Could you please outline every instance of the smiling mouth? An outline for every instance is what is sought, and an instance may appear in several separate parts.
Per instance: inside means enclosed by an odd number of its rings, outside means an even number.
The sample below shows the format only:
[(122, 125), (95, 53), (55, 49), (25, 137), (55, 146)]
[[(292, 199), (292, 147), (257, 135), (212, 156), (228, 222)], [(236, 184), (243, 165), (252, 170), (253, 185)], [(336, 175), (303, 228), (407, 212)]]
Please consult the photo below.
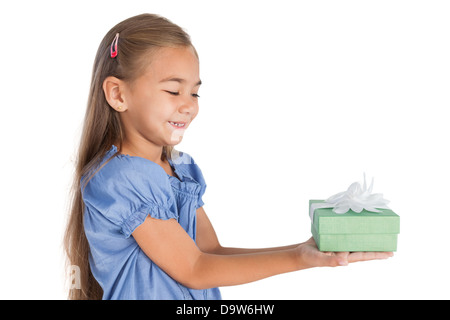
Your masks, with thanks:
[(181, 129), (185, 128), (186, 124), (185, 122), (177, 122), (169, 121), (169, 124), (173, 126), (173, 127), (177, 129)]

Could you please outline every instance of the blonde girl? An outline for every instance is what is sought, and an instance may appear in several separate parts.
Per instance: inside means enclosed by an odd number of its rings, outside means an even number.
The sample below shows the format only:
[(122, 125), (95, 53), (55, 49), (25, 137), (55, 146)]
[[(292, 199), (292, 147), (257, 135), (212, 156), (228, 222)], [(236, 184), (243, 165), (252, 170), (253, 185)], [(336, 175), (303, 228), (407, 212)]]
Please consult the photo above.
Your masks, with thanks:
[(173, 147), (179, 143), (199, 111), (198, 92), (201, 84), (198, 55), (187, 34), (178, 26), (158, 15), (141, 14), (119, 23), (108, 32), (100, 44), (94, 64), (88, 103), (77, 158), (71, 210), (65, 237), (65, 246), (69, 264), (79, 268), (79, 286), (70, 289), (69, 298), (74, 299), (221, 299), (219, 287), (246, 283), (278, 274), (319, 266), (337, 266), (356, 261), (387, 258), (392, 253), (323, 253), (318, 251), (313, 240), (284, 247), (261, 249), (249, 249), (222, 247), (203, 207), (202, 199), (206, 186), (201, 170), (189, 154), (174, 151)]

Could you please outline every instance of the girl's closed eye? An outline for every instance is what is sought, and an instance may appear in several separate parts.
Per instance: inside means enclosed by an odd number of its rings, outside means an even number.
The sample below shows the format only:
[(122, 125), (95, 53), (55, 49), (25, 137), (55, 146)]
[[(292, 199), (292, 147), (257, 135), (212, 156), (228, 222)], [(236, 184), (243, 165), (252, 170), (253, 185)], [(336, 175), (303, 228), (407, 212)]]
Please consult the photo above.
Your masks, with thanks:
[[(170, 95), (177, 96), (181, 93), (174, 91), (165, 90), (165, 92), (169, 93)], [(192, 97), (197, 98), (201, 97), (196, 93), (193, 93), (192, 95), (191, 93)]]

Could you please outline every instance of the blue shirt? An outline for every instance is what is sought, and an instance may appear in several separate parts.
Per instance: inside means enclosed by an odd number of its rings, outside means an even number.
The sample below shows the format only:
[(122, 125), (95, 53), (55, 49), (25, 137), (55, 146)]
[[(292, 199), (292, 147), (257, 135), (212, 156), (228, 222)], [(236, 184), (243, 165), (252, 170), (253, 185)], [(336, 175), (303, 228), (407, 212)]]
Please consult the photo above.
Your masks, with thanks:
[[(175, 219), (195, 242), (196, 236), (196, 210), (203, 205), (202, 199), (206, 186), (203, 176), (198, 166), (188, 154), (180, 152), (178, 158), (168, 161), (179, 178), (168, 175), (161, 166), (147, 159), (120, 154), (110, 159), (117, 151), (116, 145), (111, 147), (100, 164), (99, 170), (88, 182), (82, 193), (85, 206), (84, 219), (84, 227), (90, 250), (89, 260), (92, 273), (103, 289), (103, 299), (222, 299), (218, 288), (199, 290), (188, 288), (174, 280), (155, 264), (141, 249), (131, 234), (148, 216), (158, 219)], [(86, 177), (81, 180), (82, 189)]]

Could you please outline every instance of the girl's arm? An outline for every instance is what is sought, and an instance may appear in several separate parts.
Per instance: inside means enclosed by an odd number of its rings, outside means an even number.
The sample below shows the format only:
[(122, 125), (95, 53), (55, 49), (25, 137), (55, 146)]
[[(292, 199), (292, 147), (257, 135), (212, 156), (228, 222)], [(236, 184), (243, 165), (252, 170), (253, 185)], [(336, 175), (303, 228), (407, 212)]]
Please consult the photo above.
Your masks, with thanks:
[[(346, 263), (379, 259), (384, 259), (392, 256), (394, 254), (390, 252), (353, 252), (349, 254), (348, 252), (332, 253), (325, 253), (318, 251), (317, 247), (313, 238), (303, 243), (302, 243), (279, 247), (256, 249), (235, 248), (227, 247), (222, 247), (219, 242), (213, 227), (208, 218), (202, 206), (197, 211), (197, 245), (201, 251), (208, 253), (224, 255), (239, 254), (268, 252), (300, 248), (308, 248), (309, 251), (315, 252), (317, 257), (320, 257), (324, 255), (330, 256), (336, 256), (339, 258), (338, 265), (346, 265)], [(319, 264), (311, 266), (324, 266)]]
[(148, 217), (132, 234), (138, 244), (149, 258), (174, 279), (186, 286), (195, 289), (202, 289), (221, 286), (243, 284), (281, 273), (302, 269), (302, 262), (299, 254), (295, 248), (286, 250), (263, 253), (254, 253), (234, 255), (219, 255), (202, 252), (175, 219), (161, 220)]
[(391, 253), (373, 253), (356, 256), (348, 255), (348, 253), (336, 254), (326, 254), (318, 251), (312, 239), (295, 247), (291, 248), (272, 251), (229, 255), (220, 255), (202, 252), (175, 219), (161, 220), (148, 217), (132, 234), (138, 244), (149, 258), (174, 279), (188, 287), (195, 289), (202, 289), (214, 287), (242, 284), (254, 281), (278, 274), (318, 266), (330, 266), (345, 265), (349, 262), (373, 259), (387, 258)]

